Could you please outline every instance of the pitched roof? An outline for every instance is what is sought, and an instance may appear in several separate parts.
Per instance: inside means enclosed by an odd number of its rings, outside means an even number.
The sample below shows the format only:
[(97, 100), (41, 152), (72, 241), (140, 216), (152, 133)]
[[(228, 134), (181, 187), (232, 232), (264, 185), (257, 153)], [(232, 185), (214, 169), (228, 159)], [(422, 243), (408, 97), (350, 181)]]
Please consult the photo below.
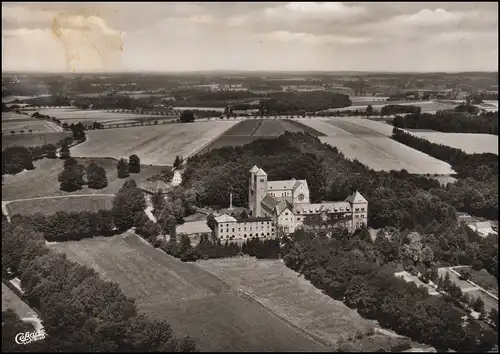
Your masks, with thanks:
[(256, 173), (257, 176), (267, 176), (266, 172), (260, 168), (259, 169)]
[(255, 164), (250, 170), (249, 172), (252, 173), (257, 173), (255, 172), (259, 171), (259, 169)]
[(280, 203), (277, 199), (270, 195), (266, 195), (261, 202), (261, 204), (265, 204), (269, 209), (273, 209)]
[(356, 192), (347, 197), (345, 200), (351, 203), (367, 203), (367, 201), (357, 190)]
[(307, 181), (305, 180), (297, 180), (293, 178), (289, 180), (272, 181), (268, 181), (268, 189), (271, 190), (294, 190), (299, 186), (302, 184), (306, 186), (307, 188)]
[(293, 206), (290, 202), (286, 200), (283, 200), (279, 202), (279, 203), (276, 207), (276, 209), (277, 215), (281, 215), (281, 214), (284, 210), (288, 209), (291, 211), (293, 211)]
[(152, 190), (156, 191), (160, 190), (164, 191), (168, 189), (168, 185), (165, 183), (159, 180), (153, 182), (149, 181), (146, 181), (140, 184), (139, 187), (143, 189)]
[(216, 219), (217, 223), (230, 222), (236, 222), (237, 220), (233, 217), (229, 215), (225, 214), (224, 214), (217, 217), (215, 217), (215, 221)]

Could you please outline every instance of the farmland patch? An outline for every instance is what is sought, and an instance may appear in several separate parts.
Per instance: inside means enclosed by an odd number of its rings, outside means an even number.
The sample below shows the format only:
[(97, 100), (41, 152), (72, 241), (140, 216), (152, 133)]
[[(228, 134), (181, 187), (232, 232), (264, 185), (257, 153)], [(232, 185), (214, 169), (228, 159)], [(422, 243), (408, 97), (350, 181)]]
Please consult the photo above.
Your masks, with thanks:
[(397, 170), (406, 169), (409, 173), (424, 174), (442, 174), (446, 175), (454, 173), (450, 165), (446, 163), (391, 139), (378, 132), (374, 126), (374, 130), (368, 126), (373, 123), (367, 123), (368, 127), (361, 125), (366, 123), (361, 120), (357, 120), (353, 123), (335, 119), (324, 119), (322, 120), (301, 120), (302, 123), (320, 131), (328, 136), (319, 138), (322, 142), (338, 148), (347, 158), (356, 159), (360, 162), (375, 170)]
[(59, 211), (72, 212), (85, 212), (83, 211), (94, 212), (103, 209), (107, 210), (111, 209), (113, 196), (109, 195), (97, 195), (93, 196), (75, 196), (47, 198), (31, 199), (9, 202), (6, 207), (10, 217), (11, 216), (17, 214), (30, 214), (41, 213), (45, 215), (52, 215)]
[(498, 136), (489, 134), (463, 133), (428, 132), (421, 132), (409, 131), (407, 132), (417, 137), (426, 139), (435, 144), (440, 144), (463, 150), (467, 153), (471, 154), (478, 153), (487, 153), (498, 154)]
[(27, 147), (34, 146), (41, 146), (47, 144), (55, 144), (67, 137), (71, 137), (72, 133), (70, 132), (51, 132), (49, 133), (44, 133), (22, 134), (3, 134), (2, 139), (2, 149), (11, 146), (23, 146)]
[[(34, 198), (40, 197), (82, 194), (115, 194), (124, 183), (125, 179), (118, 179), (116, 167), (118, 161), (111, 158), (77, 158), (77, 161), (86, 167), (92, 161), (103, 167), (106, 171), (108, 182), (108, 186), (100, 190), (89, 189), (86, 185), (79, 191), (68, 193), (59, 190), (58, 174), (63, 170), (63, 160), (57, 159), (42, 159), (33, 162), (35, 169), (30, 171), (25, 171), (16, 175), (3, 175), (2, 200), (10, 200)], [(137, 174), (131, 174), (130, 178), (134, 179), (138, 185), (168, 167), (158, 166), (141, 165), (141, 172)]]
[(30, 129), (33, 133), (56, 132), (62, 132), (63, 130), (60, 126), (51, 121), (30, 119), (20, 119), (18, 120), (13, 120), (5, 122), (6, 121), (2, 122), (2, 134), (8, 134), (13, 131), (17, 134), (21, 133), (21, 131), (28, 134)]
[[(210, 121), (185, 124), (173, 124), (150, 127), (139, 127), (132, 129), (100, 130), (87, 132), (87, 141), (72, 148), (70, 153), (74, 156), (85, 157), (111, 157), (119, 159), (136, 153), (144, 164), (163, 165), (171, 165), (177, 155), (187, 158), (238, 122), (232, 121)], [(149, 144), (143, 144), (149, 140)]]
[(258, 260), (248, 257), (237, 257), (239, 258), (205, 260), (196, 262), (200, 267), (221, 278), (232, 286), (240, 288), (265, 306), (295, 325), (334, 345), (341, 341), (347, 341), (357, 333), (365, 333), (376, 326), (375, 322), (364, 319), (355, 311), (324, 294), (297, 273), (287, 268), (281, 260)]
[(135, 297), (138, 310), (156, 319), (166, 320), (173, 325), (174, 333), (180, 335), (190, 334), (202, 351), (320, 351), (328, 349), (277, 317), (259, 305), (241, 296), (226, 283), (203, 270), (194, 264), (184, 263), (154, 248), (132, 233), (106, 238), (102, 237), (49, 245), (56, 250), (66, 253), (70, 259), (93, 268), (105, 279), (117, 282), (126, 295)]

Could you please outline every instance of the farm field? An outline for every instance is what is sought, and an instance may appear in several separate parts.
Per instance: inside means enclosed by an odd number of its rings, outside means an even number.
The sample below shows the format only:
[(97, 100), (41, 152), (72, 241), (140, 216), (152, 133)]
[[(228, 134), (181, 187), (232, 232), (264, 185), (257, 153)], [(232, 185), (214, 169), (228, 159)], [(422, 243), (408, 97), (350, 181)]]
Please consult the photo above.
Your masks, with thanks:
[(37, 111), (41, 114), (55, 117), (63, 121), (68, 121), (68, 123), (79, 121), (86, 121), (88, 120), (101, 122), (119, 120), (126, 120), (126, 121), (137, 118), (141, 118), (154, 117), (159, 118), (162, 116), (144, 115), (135, 113), (115, 112), (108, 112), (105, 110), (83, 110), (72, 107), (67, 107), (63, 108), (38, 108), (34, 110)]
[(178, 154), (186, 158), (196, 152), (238, 122), (232, 121), (209, 121), (186, 124), (173, 124), (151, 127), (139, 127), (131, 129), (101, 130), (87, 132), (87, 141), (72, 148), (71, 152), (72, 156), (85, 157), (112, 157), (117, 159), (135, 154), (139, 156), (143, 164), (166, 165), (171, 165)]
[(13, 112), (2, 112), (2, 123), (13, 120), (14, 121), (20, 119), (29, 119), (31, 118), (30, 115), (26, 114), (21, 114)]
[(24, 301), (6, 285), (2, 282), (2, 312), (8, 308), (14, 310), (19, 317), (22, 318), (34, 317), (37, 316), (36, 312), (31, 309)]
[(364, 110), (370, 103), (373, 109), (380, 110), (383, 106), (388, 105), (411, 105), (421, 107), (421, 113), (434, 113), (439, 110), (451, 109), (460, 103), (453, 104), (434, 101), (395, 101), (377, 102), (375, 101), (371, 103), (369, 102), (354, 102), (351, 106), (343, 108), (337, 108), (327, 110), (329, 111), (334, 111), (353, 110), (357, 109), (360, 110)]
[(41, 213), (45, 215), (51, 215), (61, 211), (81, 212), (85, 211), (94, 212), (103, 209), (107, 210), (111, 209), (113, 196), (111, 195), (97, 195), (93, 196), (71, 196), (58, 198), (30, 199), (10, 202), (6, 206), (9, 216), (12, 216), (16, 214), (30, 214)]
[(489, 134), (461, 133), (449, 133), (433, 131), (434, 132), (423, 132), (407, 131), (417, 137), (426, 139), (435, 144), (440, 144), (463, 150), (467, 153), (471, 154), (476, 153), (489, 153), (498, 154), (498, 136)]
[[(108, 182), (108, 186), (100, 190), (90, 189), (85, 185), (80, 191), (68, 193), (59, 190), (58, 174), (63, 170), (63, 160), (57, 159), (49, 159), (45, 158), (34, 162), (35, 169), (30, 171), (25, 171), (15, 175), (3, 175), (2, 200), (6, 201), (10, 200), (67, 195), (88, 194), (115, 194), (124, 183), (125, 179), (118, 179), (116, 170), (117, 160), (110, 158), (77, 158), (77, 161), (86, 167), (91, 161), (95, 162), (106, 170)], [(141, 165), (141, 172), (137, 174), (131, 174), (131, 178), (135, 180), (138, 185), (167, 167), (161, 166), (157, 166)]]
[(320, 136), (324, 134), (310, 127), (304, 125), (296, 121), (276, 119), (247, 119), (239, 122), (217, 139), (196, 153), (198, 154), (202, 154), (212, 150), (228, 146), (240, 146), (250, 143), (255, 140), (265, 138), (274, 138), (282, 135), (285, 131), (294, 132), (306, 132), (316, 136)]
[[(355, 311), (324, 294), (297, 273), (287, 268), (281, 260), (259, 260), (249, 257), (237, 257), (238, 258), (204, 260), (197, 262), (198, 266), (219, 277), (231, 285), (249, 294), (265, 306), (295, 325), (309, 332), (334, 346), (341, 342), (349, 342), (352, 336), (358, 333), (364, 334), (371, 329), (378, 327), (376, 322), (364, 319)], [(369, 337), (361, 350), (378, 349), (376, 342), (382, 340), (379, 336)], [(383, 340), (388, 341), (384, 335)]]
[(302, 123), (326, 134), (326, 137), (319, 137), (322, 142), (338, 148), (347, 158), (356, 159), (362, 163), (375, 170), (397, 170), (406, 169), (409, 173), (422, 174), (437, 174), (446, 175), (454, 173), (450, 165), (446, 163), (414, 149), (393, 140), (384, 135), (384, 127), (375, 125), (385, 124), (361, 119), (351, 122), (347, 118), (342, 120), (337, 119), (315, 120), (301, 120)]
[(9, 135), (5, 134), (2, 137), (2, 149), (5, 149), (6, 147), (19, 145), (28, 147), (31, 146), (41, 146), (45, 144), (55, 144), (67, 137), (69, 137), (73, 134), (70, 132), (48, 132), (44, 133), (20, 134)]
[(471, 281), (477, 284), (486, 290), (487, 290), (498, 296), (498, 283), (496, 278), (490, 274), (484, 268), (479, 271), (475, 270), (470, 267), (462, 267), (460, 268), (455, 268), (455, 270), (461, 274), (468, 272), (471, 276)]
[(131, 232), (121, 235), (107, 238), (101, 237), (90, 239), (53, 244), (49, 246), (57, 251), (66, 253), (70, 259), (93, 268), (105, 279), (117, 282), (127, 296), (135, 297), (138, 310), (156, 319), (164, 319), (173, 325), (174, 334), (183, 335), (190, 334), (202, 351), (321, 351), (328, 348), (308, 337), (261, 306), (240, 295), (224, 282), (193, 264), (182, 262), (149, 245)]
[(33, 133), (56, 132), (61, 132), (64, 130), (62, 128), (53, 122), (48, 121), (44, 120), (30, 119), (17, 119), (19, 120), (2, 121), (2, 134), (8, 134), (13, 130), (17, 135), (23, 131), (28, 134), (31, 129)]

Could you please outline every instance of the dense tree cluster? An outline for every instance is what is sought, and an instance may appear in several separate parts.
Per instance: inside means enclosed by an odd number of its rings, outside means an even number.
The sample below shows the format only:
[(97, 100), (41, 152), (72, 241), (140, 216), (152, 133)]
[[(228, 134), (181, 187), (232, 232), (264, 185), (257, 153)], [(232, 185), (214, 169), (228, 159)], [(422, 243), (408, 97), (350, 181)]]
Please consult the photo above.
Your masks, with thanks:
[(38, 232), (42, 233), (44, 237), (47, 241), (61, 241), (78, 240), (99, 236), (110, 236), (127, 230), (132, 227), (136, 227), (138, 233), (147, 237), (153, 233), (158, 234), (156, 230), (151, 224), (144, 211), (146, 207), (143, 192), (137, 186), (134, 180), (130, 179), (125, 182), (113, 199), (113, 206), (111, 210), (99, 210), (96, 212), (67, 212), (61, 211), (48, 216), (38, 213), (31, 215), (14, 215), (11, 219), (21, 222), (29, 224)]
[(334, 93), (328, 92), (319, 91), (315, 92), (285, 92), (269, 93), (265, 99), (261, 99), (259, 108), (261, 112), (271, 115), (299, 115), (308, 112), (315, 112), (335, 108), (341, 108), (351, 106), (352, 103), (348, 95)]
[(122, 232), (129, 229), (134, 226), (140, 228), (149, 220), (145, 213), (146, 205), (144, 194), (137, 186), (135, 180), (129, 178), (122, 186), (116, 194), (113, 200), (113, 205), (111, 210), (116, 228), (117, 230)]
[[(93, 270), (68, 260), (66, 255), (53, 252), (44, 243), (42, 236), (21, 220), (13, 220), (11, 224), (2, 225), (2, 269), (8, 269), (20, 278), (26, 300), (38, 312), (48, 336), (42, 341), (38, 341), (45, 352), (65, 352), (69, 351), (82, 352), (104, 351), (111, 352), (189, 352), (197, 350), (195, 344), (189, 337), (178, 339), (174, 337), (170, 325), (165, 321), (154, 321), (138, 313), (133, 299), (126, 296), (117, 284), (105, 281)], [(7, 319), (7, 331), (16, 331), (20, 325), (15, 319)], [(2, 329), (3, 336), (9, 334)]]
[(105, 169), (94, 162), (92, 162), (86, 167), (87, 184), (89, 188), (94, 189), (101, 189), (105, 188), (108, 184), (106, 173)]
[(23, 100), (26, 104), (29, 104), (35, 106), (46, 106), (51, 107), (66, 106), (70, 106), (71, 104), (71, 98), (61, 95), (51, 95), (49, 96), (40, 96)]
[[(78, 163), (76, 159), (70, 157), (64, 161), (64, 167), (62, 172), (58, 176), (58, 181), (60, 184), (60, 189), (64, 191), (71, 192), (81, 189), (85, 184), (84, 178), (85, 172), (85, 167)], [(91, 178), (93, 177), (91, 173)], [(93, 183), (96, 181), (92, 181)]]
[(140, 173), (141, 168), (140, 159), (137, 155), (133, 154), (134, 155), (129, 156), (129, 173)]
[(20, 146), (16, 146), (6, 147), (2, 152), (2, 166), (3, 164), (2, 174), (15, 174), (27, 169), (33, 169), (33, 161), (35, 161), (45, 157), (53, 159), (57, 157), (57, 148), (63, 146), (67, 146), (65, 157), (65, 158), (69, 158), (69, 146), (73, 141), (73, 137), (67, 137), (55, 145), (53, 144), (47, 144), (39, 146), (32, 146), (28, 147)]
[(180, 118), (180, 122), (185, 123), (195, 122), (195, 116), (192, 110), (184, 110), (181, 114)]
[(36, 167), (33, 166), (33, 159), (30, 151), (28, 148), (21, 146), (13, 146), (5, 148), (2, 152), (2, 163), (3, 167), (2, 174), (15, 174), (20, 172), (24, 170), (32, 170)]
[(451, 184), (444, 188), (433, 188), (431, 192), (461, 211), (493, 219), (498, 219), (498, 155), (488, 153), (476, 154), (468, 154), (461, 150), (439, 144), (432, 143), (426, 139), (416, 137), (397, 128), (394, 128), (392, 138), (397, 141), (430, 155), (436, 158), (449, 163), (458, 174), (459, 180), (455, 184)]
[[(497, 343), (498, 335), (493, 330), (486, 328), (452, 303), (443, 298), (429, 295), (426, 289), (417, 287), (414, 283), (408, 283), (393, 276), (393, 271), (382, 263), (378, 254), (377, 246), (360, 238), (357, 233), (352, 237), (345, 237), (345, 232), (340, 230), (329, 237), (319, 234), (313, 234), (300, 230), (291, 235), (285, 242), (282, 252), (284, 263), (292, 269), (301, 273), (317, 287), (333, 298), (344, 302), (350, 307), (357, 310), (363, 317), (376, 320), (384, 327), (389, 328), (416, 341), (425, 343), (441, 349), (450, 349), (464, 351), (487, 351)], [(466, 321), (461, 317), (466, 316)]]
[(471, 118), (469, 114), (451, 111), (439, 111), (434, 114), (429, 113), (417, 114), (410, 114), (403, 117), (397, 116), (393, 121), (394, 126), (399, 128), (420, 129), (427, 129), (445, 132), (466, 133), (481, 133), (498, 135), (498, 111), (492, 112), (485, 112)]
[(383, 106), (380, 112), (381, 117), (382, 116), (388, 115), (403, 114), (414, 114), (419, 115), (421, 111), (421, 107), (409, 105), (386, 105), (384, 106)]
[(122, 179), (124, 178), (128, 178), (130, 175), (129, 163), (126, 159), (122, 158), (118, 161), (117, 166), (117, 174), (118, 178)]

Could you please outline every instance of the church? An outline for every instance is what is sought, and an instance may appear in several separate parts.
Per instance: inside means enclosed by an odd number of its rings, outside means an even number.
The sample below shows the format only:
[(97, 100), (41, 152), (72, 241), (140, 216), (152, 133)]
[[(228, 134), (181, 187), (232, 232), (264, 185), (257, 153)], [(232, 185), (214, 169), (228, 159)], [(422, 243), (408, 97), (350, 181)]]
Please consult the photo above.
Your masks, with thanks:
[(309, 188), (306, 180), (298, 180), (294, 179), (277, 181), (268, 181), (266, 172), (256, 165), (250, 170), (249, 187), (249, 207), (251, 214), (251, 218), (239, 220), (229, 215), (222, 215), (215, 218), (217, 225), (215, 232), (217, 237), (230, 240), (257, 237), (267, 238), (277, 236), (279, 230), (286, 234), (292, 233), (300, 227), (326, 230), (340, 224), (346, 227), (351, 233), (363, 225), (367, 225), (368, 201), (357, 191), (342, 201), (328, 201), (317, 203), (311, 203)]

